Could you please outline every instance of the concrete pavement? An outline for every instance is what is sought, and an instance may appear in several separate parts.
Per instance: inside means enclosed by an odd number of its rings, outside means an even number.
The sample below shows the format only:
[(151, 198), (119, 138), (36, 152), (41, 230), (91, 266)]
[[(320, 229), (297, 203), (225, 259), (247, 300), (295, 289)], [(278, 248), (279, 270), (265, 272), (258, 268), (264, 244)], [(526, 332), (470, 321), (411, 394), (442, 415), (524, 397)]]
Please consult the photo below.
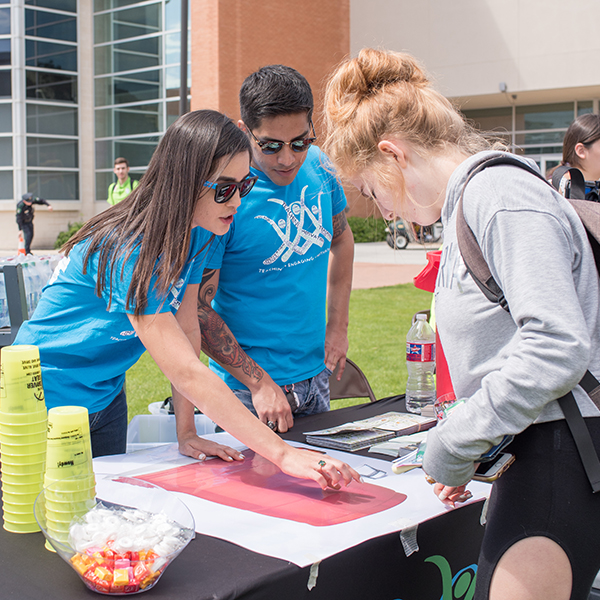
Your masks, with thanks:
[(439, 249), (439, 244), (409, 244), (407, 248), (402, 250), (394, 250), (385, 242), (355, 244), (354, 267), (352, 289), (364, 289), (389, 286), (405, 283), (412, 283), (413, 279), (423, 268), (427, 263), (426, 252)]

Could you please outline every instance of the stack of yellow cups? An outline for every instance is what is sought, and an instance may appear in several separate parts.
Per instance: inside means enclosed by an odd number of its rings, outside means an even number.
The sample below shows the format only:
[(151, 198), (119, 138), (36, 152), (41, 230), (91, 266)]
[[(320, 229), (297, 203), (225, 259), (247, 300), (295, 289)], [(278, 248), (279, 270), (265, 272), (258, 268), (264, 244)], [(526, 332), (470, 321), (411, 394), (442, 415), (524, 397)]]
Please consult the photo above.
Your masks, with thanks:
[(36, 497), (42, 489), (45, 469), (47, 415), (42, 384), (39, 351), (36, 346), (24, 345), (4, 347), (1, 351), (0, 402), (0, 452), (3, 510), (3, 529), (16, 533), (26, 533), (39, 531), (33, 512), (33, 505)]
[(47, 460), (44, 480), (45, 496), (46, 527), (49, 534), (55, 539), (61, 542), (68, 542), (69, 525), (74, 517), (84, 515), (94, 505), (95, 491), (95, 481), (92, 464), (92, 454), (88, 412), (86, 408), (74, 406), (52, 407), (48, 412)]

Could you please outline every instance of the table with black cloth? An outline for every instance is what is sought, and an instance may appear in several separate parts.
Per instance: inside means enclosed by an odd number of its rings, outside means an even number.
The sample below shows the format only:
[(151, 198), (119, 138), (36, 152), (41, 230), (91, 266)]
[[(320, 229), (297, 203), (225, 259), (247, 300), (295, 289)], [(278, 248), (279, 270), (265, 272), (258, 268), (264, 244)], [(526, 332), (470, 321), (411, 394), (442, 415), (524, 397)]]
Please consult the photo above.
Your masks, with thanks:
[[(483, 531), (480, 521), (482, 504), (480, 500), (419, 524), (416, 538), (419, 550), (407, 556), (399, 532), (377, 537), (323, 560), (319, 565), (316, 583), (312, 590), (307, 589), (312, 567), (301, 568), (291, 563), (256, 553), (221, 539), (198, 534), (170, 566), (154, 588), (145, 593), (153, 600), (394, 600), (460, 600), (469, 596)], [(28, 534), (12, 534), (0, 528), (0, 600), (76, 600), (98, 598), (98, 594), (87, 589), (73, 570), (57, 555), (46, 550), (42, 533)], [(350, 407), (297, 420), (291, 431), (281, 436), (286, 439), (304, 442), (303, 431), (325, 428), (391, 411), (404, 411), (404, 397), (395, 397), (363, 405)]]

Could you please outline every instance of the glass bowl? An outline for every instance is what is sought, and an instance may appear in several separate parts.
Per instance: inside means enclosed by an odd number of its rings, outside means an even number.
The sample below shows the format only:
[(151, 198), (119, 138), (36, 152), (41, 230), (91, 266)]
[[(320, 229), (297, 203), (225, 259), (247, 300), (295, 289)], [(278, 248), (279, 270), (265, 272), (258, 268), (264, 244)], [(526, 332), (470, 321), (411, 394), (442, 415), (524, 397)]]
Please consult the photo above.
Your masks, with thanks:
[(89, 498), (74, 500), (71, 489), (78, 486), (76, 480), (90, 476), (77, 476), (54, 482), (44, 488), (35, 501), (34, 510), (35, 518), (46, 539), (46, 546), (56, 551), (74, 570), (89, 589), (106, 595), (122, 595), (144, 592), (154, 587), (168, 566), (195, 536), (194, 518), (184, 503), (175, 495), (153, 484), (132, 477), (96, 474), (96, 486), (89, 491)]

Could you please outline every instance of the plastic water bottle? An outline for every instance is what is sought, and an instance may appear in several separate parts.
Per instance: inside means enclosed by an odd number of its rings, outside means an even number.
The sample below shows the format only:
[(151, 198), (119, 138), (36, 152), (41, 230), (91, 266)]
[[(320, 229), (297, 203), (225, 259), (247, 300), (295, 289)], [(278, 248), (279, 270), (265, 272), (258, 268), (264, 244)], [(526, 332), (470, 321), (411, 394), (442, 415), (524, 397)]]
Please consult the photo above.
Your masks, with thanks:
[(407, 334), (406, 356), (408, 375), (406, 390), (406, 407), (409, 412), (420, 414), (423, 407), (434, 403), (436, 395), (434, 374), (435, 370), (435, 334), (428, 322), (425, 314), (417, 314), (415, 322)]

